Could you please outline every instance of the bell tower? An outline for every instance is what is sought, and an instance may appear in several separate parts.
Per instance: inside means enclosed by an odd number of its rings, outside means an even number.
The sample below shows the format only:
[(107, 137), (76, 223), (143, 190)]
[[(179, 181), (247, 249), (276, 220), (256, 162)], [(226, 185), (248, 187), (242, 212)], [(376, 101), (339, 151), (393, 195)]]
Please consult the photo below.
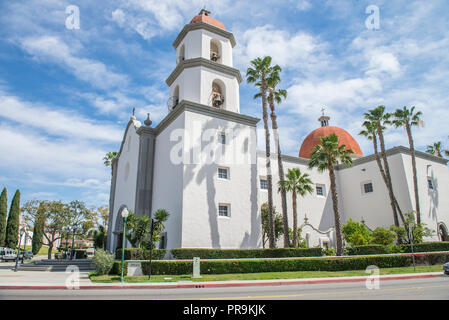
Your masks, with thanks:
[(239, 94), (239, 85), (242, 80), (240, 72), (233, 67), (232, 50), (236, 43), (233, 34), (227, 31), (223, 23), (211, 17), (209, 11), (202, 9), (200, 13), (192, 19), (190, 23), (185, 26), (172, 45), (176, 51), (176, 67), (166, 81), (169, 87), (170, 97), (167, 104), (170, 112), (183, 100), (233, 112), (240, 113)]

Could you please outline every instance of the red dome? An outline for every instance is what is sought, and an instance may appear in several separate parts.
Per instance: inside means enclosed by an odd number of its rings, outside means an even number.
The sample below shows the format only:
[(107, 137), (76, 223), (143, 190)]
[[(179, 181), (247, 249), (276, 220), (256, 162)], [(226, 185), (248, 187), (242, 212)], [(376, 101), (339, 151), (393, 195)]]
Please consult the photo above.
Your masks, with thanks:
[(200, 13), (193, 18), (190, 23), (195, 23), (202, 22), (207, 23), (214, 26), (224, 30), (226, 30), (226, 29), (223, 23), (217, 20), (212, 18), (209, 16), (210, 12), (206, 10), (202, 9)]
[(338, 127), (330, 126), (325, 126), (317, 129), (311, 132), (305, 139), (300, 149), (299, 157), (304, 158), (310, 158), (314, 147), (321, 144), (320, 137), (327, 136), (334, 133), (338, 136), (339, 140), (339, 145), (346, 145), (347, 149), (351, 149), (355, 154), (359, 156), (364, 156), (359, 145), (355, 139), (345, 130)]

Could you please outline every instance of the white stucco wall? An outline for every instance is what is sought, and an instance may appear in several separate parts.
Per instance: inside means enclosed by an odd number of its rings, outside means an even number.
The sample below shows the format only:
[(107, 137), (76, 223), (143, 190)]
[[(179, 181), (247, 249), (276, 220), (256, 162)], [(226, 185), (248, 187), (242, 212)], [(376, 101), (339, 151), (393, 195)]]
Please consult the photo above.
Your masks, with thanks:
[[(283, 158), (284, 173), (287, 174), (288, 169), (299, 168), (302, 173), (307, 173), (314, 184), (314, 192), (303, 197), (297, 196), (297, 224), (299, 228), (304, 222), (305, 217), (307, 214), (308, 221), (311, 225), (320, 230), (325, 231), (334, 226), (334, 220), (330, 190), (330, 184), (328, 172), (320, 173), (315, 169), (308, 169), (307, 165), (303, 164), (301, 160), (295, 161), (291, 156), (291, 160)], [(273, 179), (273, 203), (276, 208), (276, 212), (282, 215), (282, 209), (281, 196), (278, 190), (279, 180), (277, 154), (272, 153), (271, 156), (271, 164)], [(264, 151), (258, 151), (258, 185), (260, 196), (260, 202), (259, 211), (262, 204), (268, 201), (268, 191), (260, 189), (260, 178), (266, 179), (267, 171)], [(316, 246), (320, 244), (320, 238), (328, 236), (322, 235), (306, 228), (301, 236), (306, 237), (306, 233), (310, 233), (310, 246)], [(287, 209), (289, 221), (289, 228), (293, 230), (293, 218), (292, 197), (292, 193), (287, 193)], [(324, 185), (325, 196), (317, 196), (315, 188), (316, 184)], [(279, 248), (283, 246), (283, 235), (277, 242)], [(332, 246), (333, 238), (329, 237)]]
[[(201, 147), (204, 153), (218, 147), (223, 148), (225, 154), (230, 155), (234, 149), (239, 157), (246, 157), (247, 161), (236, 163), (234, 159), (217, 159), (214, 155), (212, 163), (194, 161), (184, 166), (183, 192), (182, 247), (199, 248), (253, 248), (261, 246), (261, 221), (258, 212), (256, 158), (256, 147), (255, 128), (229, 121), (191, 112), (186, 112), (186, 128), (193, 136), (193, 140), (186, 143), (186, 151)], [(221, 203), (230, 205), (230, 217), (218, 217), (218, 205)], [(229, 180), (218, 179), (218, 166), (228, 167), (230, 173)], [(202, 132), (210, 128), (211, 137), (210, 141), (200, 141), (200, 135), (194, 132)], [(227, 131), (226, 147), (218, 143), (218, 134), (222, 131)]]
[(140, 122), (134, 120), (129, 126), (124, 139), (123, 147), (116, 163), (117, 167), (116, 187), (114, 201), (114, 211), (110, 219), (112, 219), (112, 230), (115, 231), (118, 211), (122, 205), (126, 205), (130, 211), (134, 211), (137, 179), (137, 172), (139, 149), (139, 135), (135, 132), (140, 126)]
[(170, 135), (181, 132), (185, 125), (185, 115), (182, 113), (160, 133), (156, 136), (153, 190), (153, 196), (152, 213), (161, 208), (166, 209), (170, 215), (165, 224), (165, 230), (167, 233), (167, 248), (180, 248), (182, 239), (182, 207), (183, 197), (182, 193), (183, 181), (183, 165), (174, 163), (171, 159), (171, 152), (179, 142), (177, 140), (171, 141)]

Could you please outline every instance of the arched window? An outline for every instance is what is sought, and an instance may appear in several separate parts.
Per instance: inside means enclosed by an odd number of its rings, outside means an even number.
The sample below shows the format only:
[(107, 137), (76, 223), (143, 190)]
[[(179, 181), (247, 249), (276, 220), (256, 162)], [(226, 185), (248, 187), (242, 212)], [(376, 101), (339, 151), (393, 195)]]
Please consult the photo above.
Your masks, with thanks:
[(449, 241), (449, 233), (444, 223), (440, 223), (438, 226), (438, 234), (440, 241)]
[(185, 60), (185, 45), (183, 44), (180, 49), (179, 52), (179, 54), (177, 60), (177, 64), (178, 64), (183, 61)]
[(212, 82), (211, 99), (211, 104), (212, 106), (217, 108), (224, 109), (225, 105), (225, 95), (226, 97), (225, 87), (224, 83), (220, 80), (217, 79)]
[(179, 86), (178, 84), (175, 88), (173, 96), (173, 108), (177, 106), (179, 102)]
[(222, 57), (221, 59), (222, 54), (221, 45), (220, 41), (216, 39), (212, 39), (210, 42), (210, 59), (213, 61), (218, 63), (222, 63)]

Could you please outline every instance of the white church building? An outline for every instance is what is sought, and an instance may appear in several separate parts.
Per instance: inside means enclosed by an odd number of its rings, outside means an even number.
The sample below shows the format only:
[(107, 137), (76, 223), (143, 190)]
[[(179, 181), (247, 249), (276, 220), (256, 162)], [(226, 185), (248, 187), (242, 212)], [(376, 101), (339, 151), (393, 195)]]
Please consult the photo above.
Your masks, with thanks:
[[(159, 248), (262, 248), (261, 205), (267, 201), (266, 178), (267, 174), (265, 152), (257, 149), (256, 125), (261, 119), (240, 113), (239, 88), (242, 78), (240, 71), (233, 67), (232, 52), (236, 42), (232, 33), (220, 22), (210, 17), (209, 12), (203, 10), (184, 27), (174, 42), (177, 65), (166, 81), (170, 91), (168, 115), (154, 128), (149, 118), (142, 123), (133, 115), (127, 125), (118, 155), (113, 161), (110, 200), (110, 214), (107, 245), (110, 252), (121, 246), (123, 224), (120, 211), (125, 207), (139, 216), (150, 215), (159, 208), (165, 209), (170, 213)], [(357, 153), (352, 168), (340, 164), (336, 169), (337, 186), (342, 223), (351, 218), (356, 221), (364, 221), (369, 228), (388, 227), (394, 223), (388, 193), (373, 155), (364, 156), (356, 140), (346, 130), (329, 125), (329, 117), (321, 117), (319, 127), (307, 136), (300, 149), (299, 157), (282, 155), (284, 170), (296, 167), (309, 174), (315, 185), (314, 193), (298, 199), (298, 224), (309, 247), (322, 246), (335, 247), (334, 220), (328, 173), (308, 169), (308, 161), (313, 147), (319, 143), (319, 137), (334, 133), (338, 135), (341, 142)], [(422, 222), (435, 231), (434, 240), (440, 240), (448, 235), (449, 217), (449, 172), (446, 160), (418, 151), (416, 157)], [(387, 150), (395, 195), (403, 212), (414, 211), (414, 197), (411, 158), (409, 148), (400, 146)], [(281, 198), (278, 192), (277, 155), (271, 154), (273, 178), (273, 198), (277, 211), (281, 212)], [(292, 196), (287, 193), (289, 224), (292, 228)]]

